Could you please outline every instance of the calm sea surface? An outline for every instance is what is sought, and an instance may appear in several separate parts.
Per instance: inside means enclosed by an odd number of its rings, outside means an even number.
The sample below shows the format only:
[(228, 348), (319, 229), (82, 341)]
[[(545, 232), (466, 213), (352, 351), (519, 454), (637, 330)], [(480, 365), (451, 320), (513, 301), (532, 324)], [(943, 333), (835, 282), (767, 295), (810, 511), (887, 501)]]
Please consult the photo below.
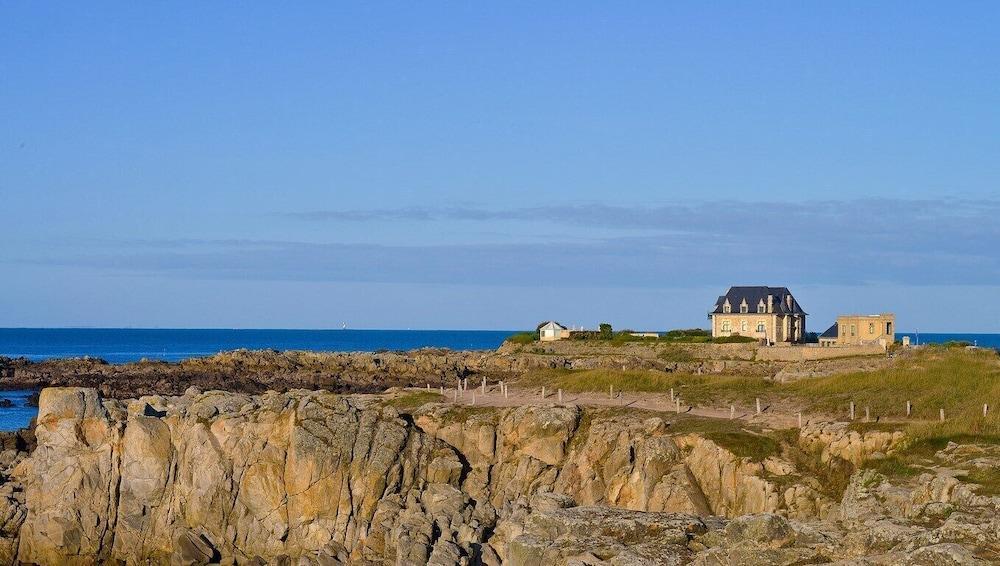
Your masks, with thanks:
[(895, 337), (899, 340), (904, 336), (909, 336), (913, 344), (939, 344), (951, 341), (964, 341), (981, 347), (996, 348), (1000, 348), (1000, 334), (966, 333), (897, 333)]
[(17, 357), (39, 360), (50, 358), (87, 356), (98, 357), (113, 363), (137, 361), (143, 358), (172, 361), (242, 348), (255, 349), (302, 350), (347, 352), (352, 351), (406, 350), (424, 347), (438, 347), (454, 349), (496, 349), (512, 331), (390, 330), (274, 330), (257, 329), (237, 330), (213, 329), (0, 329), (0, 356)]

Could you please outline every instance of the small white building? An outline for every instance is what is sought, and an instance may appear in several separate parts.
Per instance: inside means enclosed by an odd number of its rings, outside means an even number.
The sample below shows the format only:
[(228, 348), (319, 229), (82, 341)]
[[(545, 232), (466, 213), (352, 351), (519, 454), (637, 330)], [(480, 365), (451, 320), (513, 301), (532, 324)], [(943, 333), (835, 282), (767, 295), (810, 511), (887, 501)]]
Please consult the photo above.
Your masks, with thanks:
[(549, 321), (538, 325), (539, 339), (541, 341), (555, 341), (569, 338), (570, 334), (570, 330), (566, 327), (554, 321)]

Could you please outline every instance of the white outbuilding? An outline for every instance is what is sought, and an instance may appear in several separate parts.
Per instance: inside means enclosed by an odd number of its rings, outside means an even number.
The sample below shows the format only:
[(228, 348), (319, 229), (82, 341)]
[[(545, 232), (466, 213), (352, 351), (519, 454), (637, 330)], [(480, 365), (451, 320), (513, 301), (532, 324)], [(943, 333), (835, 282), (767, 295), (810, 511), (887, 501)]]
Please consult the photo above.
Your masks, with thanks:
[(554, 341), (569, 338), (570, 332), (568, 328), (555, 321), (549, 321), (538, 325), (539, 339), (541, 341)]

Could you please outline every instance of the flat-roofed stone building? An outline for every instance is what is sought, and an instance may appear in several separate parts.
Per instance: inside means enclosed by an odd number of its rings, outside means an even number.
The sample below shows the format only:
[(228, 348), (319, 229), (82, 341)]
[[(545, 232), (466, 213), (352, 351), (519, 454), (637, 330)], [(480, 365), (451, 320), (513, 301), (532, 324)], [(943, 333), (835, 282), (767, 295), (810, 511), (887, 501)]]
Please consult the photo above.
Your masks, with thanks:
[(879, 344), (886, 346), (895, 342), (895, 318), (893, 312), (869, 315), (844, 315), (838, 316), (837, 321), (819, 337), (820, 346), (839, 346)]
[(756, 338), (769, 344), (788, 343), (799, 343), (804, 340), (807, 314), (786, 287), (750, 286), (735, 286), (729, 288), (726, 294), (719, 297), (709, 316), (712, 322), (712, 337), (742, 336)]

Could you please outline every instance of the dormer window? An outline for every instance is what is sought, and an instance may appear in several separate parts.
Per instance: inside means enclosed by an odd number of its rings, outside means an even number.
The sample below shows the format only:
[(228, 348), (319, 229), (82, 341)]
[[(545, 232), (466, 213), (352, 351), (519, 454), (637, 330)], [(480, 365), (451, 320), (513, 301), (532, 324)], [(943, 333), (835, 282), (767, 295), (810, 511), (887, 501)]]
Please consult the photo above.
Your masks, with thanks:
[(757, 313), (765, 313), (766, 311), (766, 307), (763, 301), (759, 301), (757, 308)]
[(748, 306), (746, 303), (742, 303), (740, 308), (740, 312), (743, 314), (749, 313), (748, 312)]
[(793, 307), (792, 308), (793, 299), (791, 295), (787, 295), (786, 298), (786, 302), (789, 310), (790, 308), (790, 311)]
[(731, 310), (731, 305), (728, 300), (726, 300), (723, 306), (723, 313), (731, 313), (732, 309)]

